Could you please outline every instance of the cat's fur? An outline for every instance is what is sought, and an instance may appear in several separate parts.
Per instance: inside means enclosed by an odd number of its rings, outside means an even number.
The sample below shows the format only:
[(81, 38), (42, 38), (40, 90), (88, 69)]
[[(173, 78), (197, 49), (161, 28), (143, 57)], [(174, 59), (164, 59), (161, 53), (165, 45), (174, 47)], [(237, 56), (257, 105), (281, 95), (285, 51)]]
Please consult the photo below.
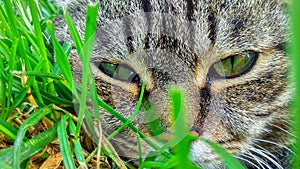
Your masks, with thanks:
[[(288, 30), (289, 22), (286, 2), (279, 0), (187, 0), (183, 1), (169, 0), (133, 0), (129, 1), (109, 0), (100, 0), (100, 4), (97, 31), (92, 58), (92, 66), (96, 81), (99, 96), (127, 118), (134, 112), (140, 92), (140, 86), (136, 83), (123, 82), (108, 76), (97, 68), (101, 61), (118, 64), (125, 64), (131, 67), (145, 83), (146, 87), (145, 96), (141, 110), (132, 123), (142, 131), (148, 134), (147, 123), (152, 120), (144, 117), (149, 111), (147, 106), (149, 102), (155, 109), (153, 119), (160, 119), (160, 125), (167, 131), (171, 131), (172, 122), (169, 112), (169, 99), (168, 94), (170, 86), (177, 85), (182, 88), (184, 94), (188, 124), (192, 131), (202, 137), (218, 143), (232, 153), (246, 165), (251, 168), (288, 168), (290, 150), (288, 148), (291, 143), (288, 128), (289, 119), (288, 106), (292, 98), (292, 87), (287, 80), (288, 58), (283, 46), (289, 41)], [(213, 78), (209, 71), (213, 64), (227, 57), (252, 50), (258, 54), (258, 58), (254, 65), (251, 69), (240, 76), (228, 79)], [(220, 168), (222, 165), (219, 157), (204, 143), (200, 141), (194, 141), (191, 146), (190, 158), (193, 163), (204, 168)], [(120, 154), (131, 159), (138, 158), (136, 134), (126, 127), (113, 141)], [(57, 1), (62, 6), (67, 7), (82, 37), (84, 33), (85, 13), (87, 1)], [(123, 123), (101, 109), (102, 124), (105, 132), (110, 133)], [(55, 21), (57, 35), (61, 41), (71, 41), (65, 21), (58, 17)], [(75, 75), (80, 74), (81, 68), (78, 58), (73, 50), (71, 57), (72, 68)], [(143, 142), (143, 154), (145, 155), (153, 149)]]

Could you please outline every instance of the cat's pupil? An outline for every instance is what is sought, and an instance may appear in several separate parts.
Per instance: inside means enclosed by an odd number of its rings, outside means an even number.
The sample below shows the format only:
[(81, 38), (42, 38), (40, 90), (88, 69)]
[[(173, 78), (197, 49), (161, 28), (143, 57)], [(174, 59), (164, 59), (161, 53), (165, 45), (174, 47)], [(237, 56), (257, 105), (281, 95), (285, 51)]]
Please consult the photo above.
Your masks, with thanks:
[(218, 76), (226, 78), (234, 78), (242, 75), (248, 72), (253, 66), (254, 65), (257, 58), (257, 53), (248, 51), (242, 54), (239, 54), (231, 56), (220, 61), (214, 64), (212, 68), (214, 69), (214, 71)]

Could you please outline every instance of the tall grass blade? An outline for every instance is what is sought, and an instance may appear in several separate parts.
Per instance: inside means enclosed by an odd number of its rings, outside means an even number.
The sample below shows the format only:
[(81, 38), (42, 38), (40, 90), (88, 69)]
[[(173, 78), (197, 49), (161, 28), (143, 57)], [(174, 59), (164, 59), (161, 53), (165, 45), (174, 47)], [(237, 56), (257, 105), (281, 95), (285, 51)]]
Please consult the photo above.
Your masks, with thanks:
[(54, 29), (54, 27), (51, 21), (47, 21), (47, 26), (52, 37), (54, 49), (54, 53), (56, 57), (57, 61), (57, 63), (62, 73), (66, 79), (69, 84), (72, 84), (72, 75), (70, 63), (68, 61), (67, 56), (65, 52), (62, 47), (58, 41), (55, 36)]
[(182, 91), (178, 88), (172, 88), (170, 92), (171, 98), (171, 109), (173, 112), (173, 118), (175, 131), (174, 134), (174, 139), (172, 140), (173, 144), (177, 144), (175, 147), (175, 151), (176, 167), (174, 168), (182, 169), (180, 168), (199, 169), (195, 165), (190, 162), (189, 158), (190, 146), (192, 141), (196, 139), (195, 137), (189, 135), (189, 130), (187, 125), (186, 118), (185, 108), (183, 95)]
[[(34, 155), (40, 151), (47, 145), (57, 138), (57, 125), (56, 125), (52, 127), (33, 138), (27, 141), (21, 145), (20, 150), (19, 159), (20, 157), (20, 162), (29, 158)], [(12, 167), (13, 161), (13, 154), (14, 149), (12, 148), (8, 148), (0, 151), (0, 158), (1, 164), (6, 164)]]
[(0, 129), (1, 133), (2, 133), (11, 140), (13, 141), (17, 138), (16, 137), (18, 130), (14, 127), (5, 121), (1, 118), (0, 119)]
[(67, 10), (64, 10), (64, 17), (66, 21), (68, 27), (73, 41), (77, 51), (77, 53), (81, 53), (82, 47), (83, 49), (83, 44), (80, 37), (78, 32), (69, 14)]
[(291, 49), (291, 57), (293, 65), (293, 75), (295, 75), (295, 85), (296, 89), (295, 94), (295, 101), (293, 106), (292, 113), (293, 121), (292, 128), (296, 137), (295, 148), (294, 150), (295, 154), (292, 158), (294, 158), (294, 162), (292, 166), (294, 169), (298, 169), (300, 165), (300, 113), (300, 71), (299, 67), (300, 63), (300, 17), (299, 19), (300, 13), (300, 1), (298, 0), (293, 0), (291, 4), (292, 30), (293, 33)]
[(6, 30), (8, 34), (8, 35), (11, 39), (15, 39), (14, 38), (19, 36), (19, 32), (17, 28), (15, 16), (10, 0), (4, 0), (4, 6), (6, 10), (7, 18), (8, 24), (9, 22), (9, 27), (6, 28), (10, 28)]
[(72, 157), (72, 152), (69, 144), (67, 132), (66, 122), (69, 117), (66, 115), (62, 117), (60, 122), (59, 122), (57, 130), (59, 142), (60, 144), (60, 149), (62, 154), (64, 166), (67, 169), (72, 169), (76, 168), (75, 165), (74, 161)]
[(13, 158), (14, 160), (13, 165), (15, 169), (19, 169), (20, 168), (19, 163), (20, 165), (20, 148), (22, 144), (25, 134), (28, 128), (34, 125), (43, 118), (43, 117), (52, 112), (52, 105), (49, 105), (49, 106), (42, 108), (32, 114), (31, 115), (31, 116), (22, 123), (18, 131), (16, 141), (15, 139), (13, 150), (14, 148), (13, 154)]
[(76, 141), (74, 138), (73, 140), (74, 150), (77, 161), (82, 169), (86, 169), (88, 168), (85, 162), (85, 160), (83, 150), (80, 142), (77, 138)]

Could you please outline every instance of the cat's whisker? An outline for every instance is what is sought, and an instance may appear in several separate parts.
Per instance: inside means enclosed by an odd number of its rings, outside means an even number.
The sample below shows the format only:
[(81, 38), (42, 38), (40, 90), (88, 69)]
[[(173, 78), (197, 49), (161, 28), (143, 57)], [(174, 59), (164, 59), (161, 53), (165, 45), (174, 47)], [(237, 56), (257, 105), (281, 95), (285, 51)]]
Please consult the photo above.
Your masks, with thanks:
[(280, 148), (282, 148), (288, 151), (293, 154), (295, 154), (295, 152), (286, 146), (282, 145), (272, 141), (261, 139), (255, 138), (251, 138), (251, 139), (254, 143), (261, 142), (272, 144)]
[(257, 168), (265, 169), (264, 165), (265, 166), (266, 166), (265, 162), (260, 158), (253, 154), (249, 151), (247, 151), (247, 152), (242, 155), (246, 157), (247, 157), (257, 162), (257, 163), (260, 167)]
[(273, 157), (274, 160), (279, 161), (278, 157), (277, 157), (273, 154), (269, 152), (269, 151), (262, 147), (257, 144), (254, 143), (254, 146), (259, 148), (256, 148), (252, 147), (256, 150), (254, 151), (258, 150), (256, 151), (261, 151), (265, 153), (265, 154), (271, 156), (269, 157)]
[(272, 124), (270, 125), (279, 129), (284, 132), (293, 137), (295, 137), (297, 136), (287, 130), (282, 128), (283, 127), (281, 127), (277, 125), (272, 125)]
[(251, 150), (256, 153), (267, 159), (271, 162), (279, 169), (283, 169), (283, 167), (276, 161), (279, 161), (277, 157), (273, 156), (275, 155), (269, 156), (270, 155), (271, 155), (269, 152), (259, 149), (252, 147), (251, 147), (250, 151)]
[[(251, 164), (251, 166), (256, 168), (259, 169), (259, 166), (258, 166), (254, 163), (247, 159), (248, 158), (251, 158), (245, 154), (241, 154), (240, 156), (235, 156), (235, 158), (239, 159), (241, 161), (245, 162), (249, 164)], [(247, 158), (243, 158), (244, 157), (245, 157)]]

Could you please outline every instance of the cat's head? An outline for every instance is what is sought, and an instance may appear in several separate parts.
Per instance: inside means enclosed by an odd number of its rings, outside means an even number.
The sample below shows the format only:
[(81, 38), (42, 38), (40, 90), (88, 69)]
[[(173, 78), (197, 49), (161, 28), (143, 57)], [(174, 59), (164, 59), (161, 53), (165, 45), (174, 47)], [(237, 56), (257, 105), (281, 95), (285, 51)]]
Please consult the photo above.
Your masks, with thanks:
[[(187, 122), (191, 132), (204, 138), (218, 143), (246, 164), (255, 167), (278, 167), (286, 162), (279, 159), (287, 154), (289, 144), (288, 123), (289, 119), (288, 106), (292, 97), (292, 87), (287, 80), (288, 60), (284, 47), (289, 39), (287, 31), (289, 22), (287, 16), (286, 3), (278, 0), (266, 1), (248, 0), (176, 1), (135, 1), (100, 1), (98, 24), (91, 64), (96, 81), (99, 97), (105, 101), (126, 118), (130, 118), (136, 107), (141, 90), (142, 81), (145, 85), (145, 93), (140, 111), (131, 122), (152, 139), (165, 136), (172, 133), (174, 121), (170, 112), (170, 102), (169, 91), (172, 86), (178, 86), (183, 92)], [(208, 146), (201, 141), (195, 141), (191, 144), (190, 159), (194, 163), (205, 168), (214, 168), (220, 165), (221, 161), (217, 154)], [(120, 134), (116, 136), (114, 142), (123, 155), (130, 158), (138, 156), (137, 135), (127, 127)], [(86, 2), (74, 1), (67, 4), (71, 15), (82, 37), (84, 30), (84, 17)], [(112, 132), (124, 123), (105, 111), (101, 109), (102, 124), (106, 134)], [(63, 20), (56, 21), (58, 37), (63, 40), (70, 40)], [(74, 52), (71, 57), (72, 68), (75, 75), (81, 75), (81, 66), (79, 60)], [(153, 149), (148, 145), (143, 143), (144, 155)], [(160, 133), (154, 133), (157, 128)]]

